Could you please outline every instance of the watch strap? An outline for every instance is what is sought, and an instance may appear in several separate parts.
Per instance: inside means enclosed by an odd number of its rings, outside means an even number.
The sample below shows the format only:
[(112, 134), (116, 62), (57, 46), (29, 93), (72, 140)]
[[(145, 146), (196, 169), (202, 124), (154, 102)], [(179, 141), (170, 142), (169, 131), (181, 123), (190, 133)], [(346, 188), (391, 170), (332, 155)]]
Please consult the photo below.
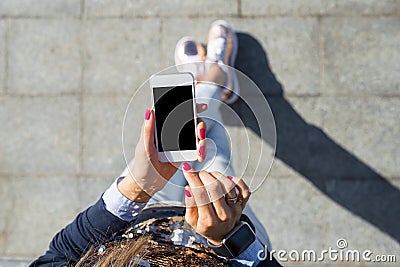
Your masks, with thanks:
[[(207, 241), (210, 248), (219, 255), (225, 257), (229, 259), (237, 257), (241, 253), (246, 249), (247, 249), (250, 244), (249, 244), (245, 247), (241, 248), (239, 252), (237, 249), (233, 249), (228, 246), (227, 243), (229, 243), (230, 239), (235, 238), (235, 234), (240, 231), (242, 227), (246, 227), (248, 230), (253, 236), (254, 240), (256, 239), (255, 233), (251, 226), (246, 222), (242, 221), (240, 225), (235, 228), (234, 229), (227, 237), (223, 239), (220, 245), (216, 246)], [(240, 243), (240, 240), (236, 241)]]
[(219, 244), (221, 245), (216, 246), (212, 244), (207, 241), (210, 248), (212, 248), (212, 250), (220, 256), (222, 256), (226, 258), (230, 259), (235, 257), (231, 252), (226, 246), (224, 243)]

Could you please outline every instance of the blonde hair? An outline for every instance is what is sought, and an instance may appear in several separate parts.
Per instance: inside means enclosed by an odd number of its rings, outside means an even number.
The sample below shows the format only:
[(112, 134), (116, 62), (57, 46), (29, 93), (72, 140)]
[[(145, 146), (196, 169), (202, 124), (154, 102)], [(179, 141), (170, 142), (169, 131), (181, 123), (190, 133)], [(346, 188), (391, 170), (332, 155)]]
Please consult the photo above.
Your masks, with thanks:
[(81, 259), (75, 267), (122, 267), (145, 266), (160, 266), (187, 267), (204, 266), (215, 267), (230, 266), (227, 262), (206, 250), (190, 248), (181, 246), (176, 246), (171, 244), (159, 243), (153, 240), (150, 234), (134, 239), (115, 240), (105, 244), (92, 247)]
[(114, 242), (107, 250), (106, 246), (103, 252), (99, 252), (98, 247), (94, 246), (84, 255), (76, 265), (76, 267), (107, 267), (111, 266), (116, 267), (128, 267), (137, 266), (141, 260), (145, 253), (144, 249), (150, 237), (148, 236), (143, 236), (138, 239), (134, 241), (132, 240), (124, 240), (116, 243)]

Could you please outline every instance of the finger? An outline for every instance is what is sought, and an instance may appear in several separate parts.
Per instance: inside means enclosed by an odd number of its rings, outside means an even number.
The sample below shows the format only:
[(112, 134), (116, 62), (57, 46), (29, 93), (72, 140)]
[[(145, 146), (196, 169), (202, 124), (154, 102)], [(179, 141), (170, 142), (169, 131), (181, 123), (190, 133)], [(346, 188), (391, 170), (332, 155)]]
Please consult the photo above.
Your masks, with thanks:
[(204, 140), (206, 137), (206, 124), (201, 118), (197, 118), (197, 126), (196, 128), (197, 132), (197, 136), (199, 140)]
[(200, 179), (199, 177), (199, 173), (198, 172), (194, 172), (191, 167), (186, 161), (182, 165), (183, 173), (191, 189), (191, 192), (198, 208), (199, 214), (201, 211), (206, 212), (212, 211), (212, 206), (211, 206), (207, 191)]
[(187, 185), (184, 189), (185, 193), (185, 198), (186, 208), (185, 219), (190, 225), (195, 226), (196, 226), (198, 219), (198, 212), (195, 200), (194, 199), (193, 194), (190, 188), (191, 187)]
[(237, 187), (239, 191), (239, 195), (242, 199), (243, 200), (242, 205), (243, 209), (250, 197), (251, 193), (249, 188), (242, 178), (235, 177), (229, 176), (232, 177), (232, 182), (233, 180), (236, 184), (236, 188)]
[(205, 159), (207, 151), (206, 150), (206, 140), (201, 140), (199, 141), (198, 152), (198, 160), (199, 162), (203, 162)]
[(224, 222), (232, 218), (232, 212), (225, 199), (225, 189), (222, 183), (215, 177), (212, 174), (202, 170), (199, 174), (200, 179), (206, 188), (208, 192), (209, 197), (213, 204), (213, 207), (219, 219)]
[(196, 106), (197, 113), (201, 113), (207, 110), (208, 106), (207, 104), (203, 103), (197, 103)]
[(230, 197), (234, 197), (235, 195), (235, 189), (236, 185), (234, 181), (232, 180), (232, 176), (225, 176), (221, 173), (217, 171), (215, 171), (211, 172), (211, 174), (218, 179), (223, 186), (224, 188), (224, 194), (227, 194), (229, 198)]
[(155, 145), (154, 140), (155, 135), (154, 116), (153, 111), (149, 109), (146, 109), (145, 118), (145, 122), (143, 128), (143, 139), (145, 150), (147, 154), (147, 155), (151, 155), (153, 150), (155, 150)]

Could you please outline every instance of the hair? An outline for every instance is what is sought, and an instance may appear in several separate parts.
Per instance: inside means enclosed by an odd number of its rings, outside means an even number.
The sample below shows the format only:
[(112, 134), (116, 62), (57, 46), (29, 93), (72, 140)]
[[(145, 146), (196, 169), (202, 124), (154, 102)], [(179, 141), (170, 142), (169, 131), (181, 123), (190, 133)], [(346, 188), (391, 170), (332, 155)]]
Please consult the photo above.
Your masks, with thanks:
[(99, 252), (98, 246), (92, 246), (87, 252), (80, 260), (75, 267), (107, 267), (111, 266), (120, 267), (126, 267), (137, 266), (143, 256), (145, 245), (147, 244), (150, 237), (148, 236), (143, 236), (133, 242), (127, 239), (121, 241), (105, 243), (104, 247), (104, 251)]
[(180, 266), (184, 267), (207, 266), (229, 266), (225, 261), (209, 251), (191, 248), (164, 243), (159, 243), (152, 240), (152, 235), (143, 235), (136, 238), (131, 238), (115, 240), (102, 245), (92, 246), (76, 265), (76, 267), (122, 267), (145, 266)]

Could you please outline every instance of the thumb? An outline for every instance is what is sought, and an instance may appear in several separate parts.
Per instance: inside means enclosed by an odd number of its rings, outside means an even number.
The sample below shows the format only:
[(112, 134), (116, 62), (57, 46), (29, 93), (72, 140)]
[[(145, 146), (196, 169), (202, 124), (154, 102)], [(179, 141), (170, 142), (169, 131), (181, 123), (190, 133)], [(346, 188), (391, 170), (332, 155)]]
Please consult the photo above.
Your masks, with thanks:
[(145, 121), (143, 129), (143, 139), (145, 150), (148, 155), (152, 154), (151, 153), (155, 148), (155, 142), (154, 144), (155, 136), (154, 116), (154, 115), (153, 111), (149, 109), (146, 109), (145, 117)]

